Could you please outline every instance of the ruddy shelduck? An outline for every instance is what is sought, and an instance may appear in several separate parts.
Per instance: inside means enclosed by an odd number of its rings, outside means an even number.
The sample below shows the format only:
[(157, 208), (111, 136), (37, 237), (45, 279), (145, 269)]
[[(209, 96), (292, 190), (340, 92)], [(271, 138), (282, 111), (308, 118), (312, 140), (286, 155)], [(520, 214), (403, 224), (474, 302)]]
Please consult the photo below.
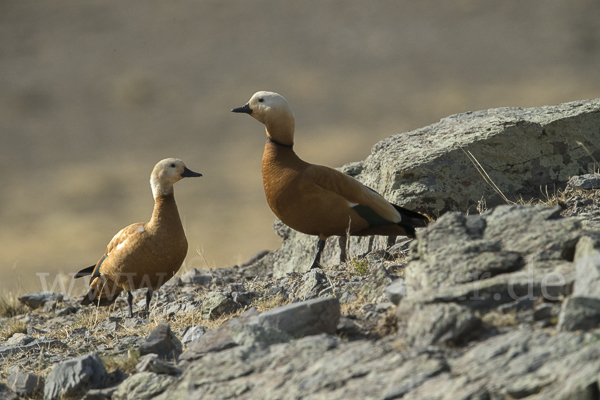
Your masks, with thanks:
[(150, 222), (132, 224), (118, 232), (111, 240), (102, 256), (96, 264), (78, 272), (74, 277), (77, 278), (91, 274), (90, 289), (82, 301), (82, 305), (93, 303), (104, 305), (112, 304), (121, 291), (126, 291), (130, 317), (133, 316), (132, 302), (133, 298), (131, 291), (135, 289), (147, 288), (145, 313), (148, 314), (152, 293), (157, 289), (179, 270), (187, 254), (188, 245), (175, 200), (173, 185), (184, 178), (203, 176), (200, 174), (189, 170), (181, 160), (174, 158), (167, 158), (157, 163), (152, 172), (150, 181), (155, 203)]
[(294, 229), (305, 234), (318, 236), (317, 251), (310, 269), (317, 267), (327, 238), (331, 236), (343, 236), (348, 233), (354, 236), (378, 235), (415, 237), (415, 228), (427, 226), (428, 218), (418, 213), (390, 203), (376, 192), (350, 176), (329, 167), (311, 164), (304, 161), (297, 156), (293, 149), (294, 141), (295, 119), (291, 108), (288, 103), (281, 95), (271, 92), (261, 91), (254, 94), (246, 105), (230, 110), (236, 113), (246, 113), (265, 125), (267, 138), (262, 161), (262, 178), (267, 201), (274, 214), (284, 223)]

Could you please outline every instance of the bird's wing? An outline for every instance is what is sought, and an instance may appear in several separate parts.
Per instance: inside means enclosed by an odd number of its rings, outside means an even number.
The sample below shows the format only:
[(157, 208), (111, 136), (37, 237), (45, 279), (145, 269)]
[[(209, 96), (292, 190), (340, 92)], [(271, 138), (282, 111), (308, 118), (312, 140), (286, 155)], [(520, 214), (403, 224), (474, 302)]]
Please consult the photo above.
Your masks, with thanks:
[[(117, 251), (126, 246), (128, 241), (133, 242), (145, 231), (145, 223), (135, 223), (124, 228), (115, 235), (108, 244), (105, 252), (98, 261), (94, 268), (90, 282), (93, 282), (96, 277), (99, 277), (102, 272), (102, 265), (106, 258), (108, 258), (113, 251)], [(77, 273), (79, 274), (89, 269), (87, 268)]]
[(372, 212), (359, 212), (363, 218), (367, 219), (369, 223), (379, 224), (381, 218), (389, 222), (397, 223), (401, 221), (400, 213), (384, 198), (376, 192), (355, 179), (341, 172), (326, 166), (315, 165), (311, 165), (303, 171), (304, 178), (310, 180), (315, 184), (323, 189), (334, 193), (346, 199), (353, 207), (360, 206), (365, 207)]

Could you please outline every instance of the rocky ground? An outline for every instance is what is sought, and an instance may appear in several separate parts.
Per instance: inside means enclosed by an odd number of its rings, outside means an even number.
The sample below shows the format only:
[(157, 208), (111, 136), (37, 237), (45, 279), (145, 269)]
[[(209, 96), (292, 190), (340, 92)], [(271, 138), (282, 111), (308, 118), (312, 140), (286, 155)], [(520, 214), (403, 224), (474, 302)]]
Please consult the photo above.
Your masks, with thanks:
[(269, 254), (260, 253), (240, 267), (210, 270), (192, 270), (171, 280), (155, 294), (149, 317), (142, 315), (145, 291), (137, 292), (133, 318), (126, 318), (124, 298), (113, 308), (80, 307), (78, 299), (47, 291), (20, 296), (20, 304), (3, 301), (2, 306), (0, 353), (0, 398), (34, 398), (137, 399), (141, 398), (266, 399), (549, 399), (598, 399), (600, 387), (600, 180), (596, 174), (582, 178), (574, 178), (565, 190), (547, 199), (546, 206), (507, 205), (470, 216), (453, 211), (442, 216), (411, 243), (400, 238), (392, 246), (334, 266), (275, 278), (262, 261)]

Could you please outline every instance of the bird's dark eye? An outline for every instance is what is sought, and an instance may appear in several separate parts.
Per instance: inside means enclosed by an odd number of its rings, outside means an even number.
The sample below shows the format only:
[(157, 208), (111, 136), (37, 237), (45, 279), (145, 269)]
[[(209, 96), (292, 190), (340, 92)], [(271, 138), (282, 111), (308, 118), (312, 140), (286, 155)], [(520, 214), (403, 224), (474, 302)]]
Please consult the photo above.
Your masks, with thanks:
[(173, 168), (177, 167), (176, 166), (175, 163), (171, 163), (170, 167), (171, 166)]
[(264, 99), (263, 98), (259, 98), (258, 100), (260, 103), (264, 102)]

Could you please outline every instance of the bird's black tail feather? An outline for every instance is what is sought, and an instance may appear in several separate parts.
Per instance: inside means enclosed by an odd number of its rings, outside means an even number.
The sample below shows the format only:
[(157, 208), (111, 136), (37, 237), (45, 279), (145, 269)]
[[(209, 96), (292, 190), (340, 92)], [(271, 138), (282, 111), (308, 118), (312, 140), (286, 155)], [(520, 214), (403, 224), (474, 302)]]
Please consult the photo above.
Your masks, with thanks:
[(80, 278), (92, 274), (96, 266), (97, 265), (92, 265), (92, 266), (85, 268), (81, 270), (76, 274), (75, 274), (74, 278)]

